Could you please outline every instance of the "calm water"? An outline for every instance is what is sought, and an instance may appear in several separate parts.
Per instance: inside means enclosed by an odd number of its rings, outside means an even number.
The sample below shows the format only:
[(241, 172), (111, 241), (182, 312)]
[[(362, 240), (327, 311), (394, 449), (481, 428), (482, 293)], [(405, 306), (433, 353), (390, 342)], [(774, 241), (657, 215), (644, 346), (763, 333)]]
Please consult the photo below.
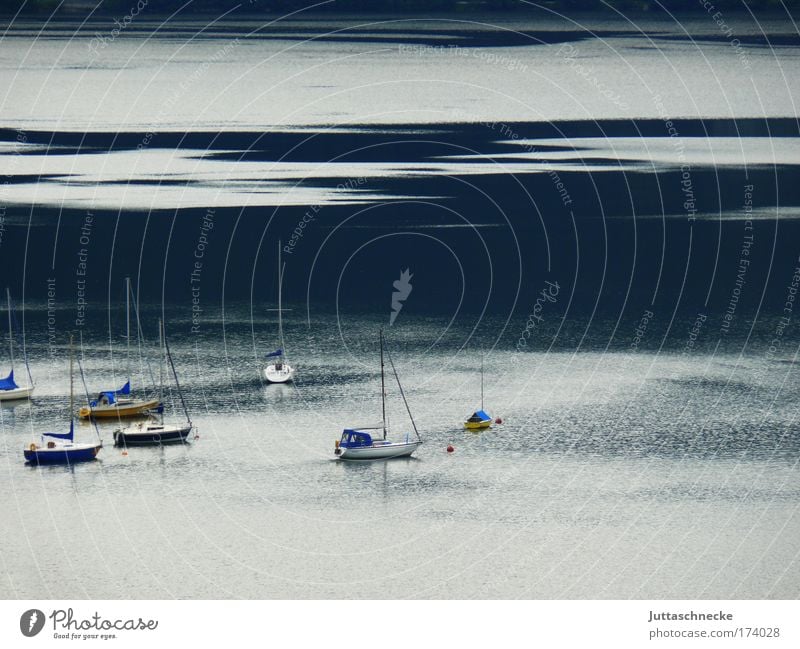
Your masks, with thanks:
[[(501, 323), (488, 320), (482, 333), (452, 327), (437, 344), (447, 322), (408, 318), (391, 329), (391, 347), (425, 444), (414, 459), (353, 465), (332, 460), (333, 442), (343, 427), (380, 420), (375, 319), (367, 316), (338, 324), (334, 315), (319, 315), (310, 329), (294, 318), (286, 327), (298, 379), (293, 386), (261, 386), (246, 308), (228, 314), (223, 348), (221, 327), (208, 323), (202, 336), (172, 334), (171, 345), (200, 438), (185, 447), (131, 449), (127, 457), (110, 445), (113, 423), (99, 426), (106, 445), (96, 463), (68, 469), (24, 467), (20, 451), (36, 431), (64, 427), (67, 377), (62, 348), (58, 363), (34, 356), (32, 370), (38, 382), (35, 401), (2, 410), (2, 500), (3, 596), (10, 597), (790, 597), (797, 596), (798, 507), (797, 365), (742, 348), (706, 353), (554, 350), (521, 353), (502, 341), (487, 356), (486, 406), (506, 423), (479, 435), (461, 430), (458, 423), (480, 403), (477, 348), (491, 346)], [(101, 346), (86, 345), (84, 367), (92, 391), (122, 381), (125, 345), (116, 341), (117, 375)], [(389, 384), (389, 414), (392, 429), (401, 437), (409, 428), (396, 388)], [(255, 326), (257, 339), (269, 338), (275, 322), (262, 316)], [(78, 436), (90, 440), (94, 431), (84, 423)], [(611, 328), (596, 322), (597, 335), (610, 335)], [(143, 374), (134, 383), (149, 385), (145, 361)]]
[[(651, 20), (633, 26), (594, 17), (584, 21), (601, 39), (553, 18), (534, 25), (505, 18), (500, 31), (475, 22), (389, 22), (322, 37), (318, 24), (303, 22), (257, 31), (254, 22), (224, 23), (197, 37), (198, 25), (180, 23), (152, 36), (156, 23), (143, 20), (96, 56), (91, 51), (96, 26), (57, 25), (42, 35), (20, 23), (0, 40), (0, 123), (8, 181), (1, 190), (0, 267), (12, 286), (37, 388), (33, 402), (0, 407), (0, 596), (7, 598), (410, 598), (793, 598), (800, 595), (800, 557), (797, 325), (780, 323), (799, 251), (796, 112), (798, 48), (787, 24), (734, 21), (744, 59), (703, 16), (679, 23)], [(112, 423), (98, 427), (105, 444), (97, 462), (69, 468), (24, 466), (21, 449), (41, 432), (67, 426), (67, 333), (76, 327), (76, 263), (81, 246), (90, 250), (82, 361), (89, 391), (121, 385), (127, 377), (121, 278), (131, 274), (141, 299), (144, 342), (134, 348), (134, 386), (154, 386), (156, 318), (165, 315), (172, 352), (199, 437), (186, 446), (132, 449), (126, 457), (111, 445)], [(388, 323), (393, 281), (409, 266), (414, 287), (388, 336), (424, 445), (411, 460), (355, 464), (333, 461), (333, 444), (343, 428), (380, 419), (377, 328)], [(323, 210), (286, 260), (286, 340), (297, 378), (291, 387), (261, 384), (262, 356), (276, 347), (274, 250), (310, 208)], [(752, 261), (731, 326), (723, 326), (739, 270), (744, 227), (743, 185), (755, 182)], [(459, 425), (480, 403), (480, 354), (486, 355), (486, 408), (506, 422), (478, 435)], [(213, 220), (204, 249), (200, 320), (192, 333), (190, 278), (204, 218)], [(562, 286), (521, 352), (518, 342), (546, 279)], [(689, 165), (698, 203), (695, 223), (687, 224), (680, 166)], [(387, 413), (396, 436), (410, 425), (391, 383)], [(55, 287), (52, 338), (45, 299), (50, 277)], [(566, 180), (573, 203), (565, 206), (550, 173)], [(663, 117), (680, 118), (680, 137), (670, 139)], [(92, 214), (91, 243), (79, 243), (87, 214)], [(180, 410), (170, 386), (168, 419)], [(77, 436), (91, 440), (94, 428), (82, 423)], [(766, 48), (760, 27), (776, 40)]]

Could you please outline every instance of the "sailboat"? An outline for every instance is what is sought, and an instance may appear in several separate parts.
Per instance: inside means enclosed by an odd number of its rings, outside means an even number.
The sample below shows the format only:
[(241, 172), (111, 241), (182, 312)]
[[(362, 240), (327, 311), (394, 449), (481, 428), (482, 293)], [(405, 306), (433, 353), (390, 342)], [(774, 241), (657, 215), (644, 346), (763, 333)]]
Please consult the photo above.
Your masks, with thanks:
[(176, 386), (186, 419), (186, 424), (174, 425), (164, 424), (164, 408), (159, 409), (159, 417), (150, 422), (143, 422), (136, 425), (118, 429), (113, 434), (115, 446), (167, 444), (167, 443), (184, 442), (192, 430), (193, 426), (180, 386), (174, 364), (171, 356), (162, 321), (159, 319), (159, 340), (162, 357), (159, 370), (159, 400), (162, 400), (163, 386), (163, 373), (164, 365), (168, 362), (173, 374)]
[(474, 412), (464, 423), (464, 428), (471, 430), (477, 430), (490, 428), (492, 424), (492, 418), (484, 409), (484, 369), (483, 358), (481, 361), (481, 370), (480, 374), (481, 378), (481, 405), (480, 409)]
[(130, 297), (132, 293), (130, 278), (126, 278), (126, 285), (127, 351), (127, 368), (128, 380), (119, 390), (106, 390), (99, 393), (96, 399), (89, 401), (88, 405), (81, 407), (78, 415), (82, 418), (114, 418), (133, 417), (145, 415), (151, 410), (163, 407), (159, 399), (135, 399), (130, 396), (131, 392), (130, 377), (130, 345), (131, 341), (130, 322)]
[[(28, 369), (28, 377), (29, 385), (25, 386), (20, 386), (16, 383), (14, 375), (14, 349), (11, 302), (10, 291), (7, 287), (7, 300), (9, 335), (9, 344), (10, 360), (11, 366), (9, 375), (5, 378), (0, 380), (0, 401), (13, 400), (28, 399), (33, 392), (34, 388), (29, 368)], [(28, 367), (26, 357), (26, 368)]]
[[(383, 329), (380, 329), (380, 355), (381, 377), (382, 423), (378, 426), (366, 426), (344, 429), (340, 439), (335, 442), (335, 453), (341, 460), (361, 460), (386, 459), (410, 456), (422, 443), (397, 373), (390, 355), (387, 350), (388, 357), (401, 395), (410, 419), (417, 440), (411, 440), (410, 435), (406, 434), (405, 442), (392, 442), (387, 440), (387, 433), (384, 355), (384, 344)], [(382, 430), (382, 439), (375, 440), (366, 430)]]
[(270, 383), (283, 383), (292, 382), (295, 370), (285, 360), (282, 321), (282, 289), (283, 265), (281, 262), (281, 243), (279, 240), (278, 245), (278, 305), (279, 341), (280, 347), (275, 351), (265, 357), (276, 359), (263, 370), (263, 374), (266, 381)]
[(26, 462), (33, 464), (71, 464), (94, 460), (102, 447), (102, 443), (99, 439), (93, 443), (74, 443), (74, 392), (73, 369), (74, 358), (73, 339), (71, 335), (70, 340), (70, 400), (69, 404), (70, 426), (68, 433), (42, 433), (39, 445), (34, 442), (23, 452)]

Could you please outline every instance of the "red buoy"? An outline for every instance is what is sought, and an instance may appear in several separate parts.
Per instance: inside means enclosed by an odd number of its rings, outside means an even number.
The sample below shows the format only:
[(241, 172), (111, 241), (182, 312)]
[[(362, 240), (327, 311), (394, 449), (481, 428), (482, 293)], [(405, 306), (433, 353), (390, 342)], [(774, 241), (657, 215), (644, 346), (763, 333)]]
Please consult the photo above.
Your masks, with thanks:
[(452, 445), (448, 445), (446, 450), (447, 450), (448, 453), (450, 453), (454, 452), (455, 449), (454, 448)]
[(502, 424), (503, 422), (502, 418), (500, 417), (498, 417), (495, 419), (495, 423), (498, 424)]

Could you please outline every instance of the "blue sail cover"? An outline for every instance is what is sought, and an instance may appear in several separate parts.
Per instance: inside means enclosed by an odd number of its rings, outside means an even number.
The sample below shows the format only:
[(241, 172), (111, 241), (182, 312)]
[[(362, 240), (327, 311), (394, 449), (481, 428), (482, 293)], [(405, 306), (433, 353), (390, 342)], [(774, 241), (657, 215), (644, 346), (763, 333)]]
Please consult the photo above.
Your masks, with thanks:
[(10, 373), (5, 379), (0, 379), (0, 390), (11, 390), (19, 388), (14, 379), (14, 372), (12, 369)]
[(93, 407), (98, 405), (102, 403), (106, 405), (112, 405), (116, 403), (115, 395), (116, 393), (112, 391), (104, 391), (99, 394), (98, 399), (91, 402), (90, 405)]
[(351, 429), (344, 429), (342, 435), (340, 442), (340, 447), (346, 448), (371, 447), (373, 443), (371, 436), (367, 433)]
[(42, 437), (48, 437), (65, 440), (73, 441), (74, 431), (74, 423), (71, 423), (69, 433), (62, 434), (56, 433), (43, 433)]
[(266, 355), (266, 358), (277, 357), (282, 355), (283, 353), (283, 349), (279, 349), (275, 351)]
[(99, 402), (104, 401), (107, 405), (112, 405), (116, 403), (116, 396), (121, 395), (129, 395), (131, 391), (129, 380), (123, 387), (115, 391), (102, 391), (100, 392), (97, 400), (90, 402), (91, 407), (97, 406)]
[(491, 416), (484, 411), (483, 410), (479, 410), (475, 412), (474, 416), (480, 417), (482, 421), (483, 420), (491, 420)]

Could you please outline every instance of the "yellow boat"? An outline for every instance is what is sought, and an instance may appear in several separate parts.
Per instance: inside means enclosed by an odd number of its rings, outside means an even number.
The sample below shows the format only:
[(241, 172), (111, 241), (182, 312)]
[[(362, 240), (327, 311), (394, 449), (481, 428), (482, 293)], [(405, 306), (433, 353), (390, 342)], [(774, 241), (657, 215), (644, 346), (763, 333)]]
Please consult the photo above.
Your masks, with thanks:
[(477, 411), (464, 422), (464, 429), (477, 430), (490, 428), (492, 424), (492, 417), (482, 410)]
[[(147, 415), (151, 410), (164, 409), (160, 399), (135, 399), (130, 397), (131, 392), (130, 379), (129, 379), (122, 388), (115, 390), (109, 390), (101, 391), (96, 399), (79, 409), (79, 416), (84, 419), (91, 418), (112, 418), (116, 419), (142, 416)], [(130, 278), (126, 277), (125, 280), (127, 329), (126, 333), (127, 347), (127, 374), (130, 378), (131, 338), (131, 316), (130, 311), (132, 290)], [(137, 311), (137, 329), (140, 330), (138, 316)]]
[(464, 423), (464, 428), (470, 430), (478, 430), (491, 428), (492, 422), (492, 417), (483, 410), (484, 394), (483, 371), (483, 359), (481, 362), (481, 408), (473, 413)]
[(125, 395), (130, 393), (130, 385), (128, 381), (119, 391), (107, 391), (101, 392), (96, 400), (91, 401), (88, 405), (81, 407), (78, 414), (82, 418), (124, 418), (142, 416), (162, 406), (158, 399), (150, 399), (140, 400), (129, 398), (117, 398), (120, 394)]

